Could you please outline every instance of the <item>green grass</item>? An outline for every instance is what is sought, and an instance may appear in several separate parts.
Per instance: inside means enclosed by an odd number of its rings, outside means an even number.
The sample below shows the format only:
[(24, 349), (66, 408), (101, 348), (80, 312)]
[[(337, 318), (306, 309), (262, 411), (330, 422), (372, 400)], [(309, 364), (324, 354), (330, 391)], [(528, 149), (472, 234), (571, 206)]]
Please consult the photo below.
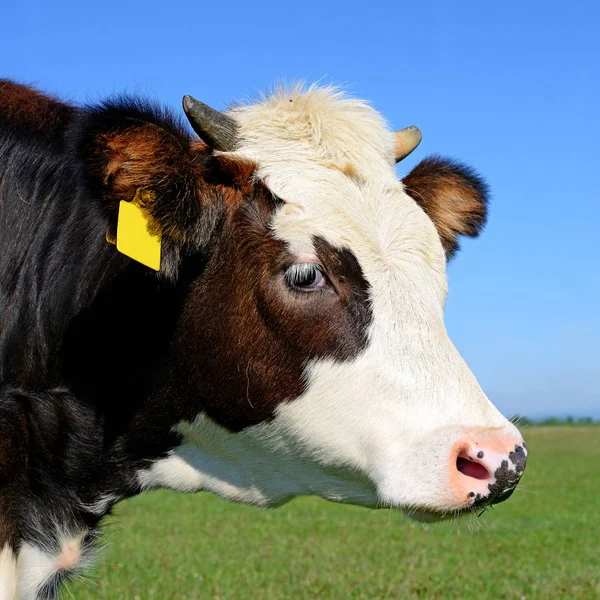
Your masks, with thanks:
[(596, 427), (531, 428), (524, 431), (530, 454), (528, 468), (514, 497), (478, 519), (422, 527), (389, 510), (374, 511), (332, 504), (310, 498), (297, 500), (277, 510), (267, 511), (228, 504), (205, 494), (186, 496), (165, 492), (148, 493), (121, 505), (107, 527), (107, 548), (87, 583), (70, 583), (69, 590), (77, 599), (136, 599), (299, 598), (340, 599), (407, 598), (508, 598), (521, 599), (600, 598), (600, 429)]

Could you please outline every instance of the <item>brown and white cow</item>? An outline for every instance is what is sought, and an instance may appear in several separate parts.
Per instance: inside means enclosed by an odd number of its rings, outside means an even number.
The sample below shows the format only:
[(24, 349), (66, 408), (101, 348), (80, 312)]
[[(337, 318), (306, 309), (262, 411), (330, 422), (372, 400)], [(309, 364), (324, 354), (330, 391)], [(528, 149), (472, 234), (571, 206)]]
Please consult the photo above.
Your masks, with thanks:
[[(493, 407), (447, 336), (442, 317), (447, 293), (446, 263), (458, 247), (458, 235), (476, 236), (485, 221), (486, 185), (471, 169), (439, 157), (425, 159), (401, 181), (393, 166), (421, 141), (416, 128), (391, 133), (379, 113), (333, 89), (313, 87), (278, 91), (260, 101), (219, 113), (186, 96), (183, 107), (201, 142), (167, 112), (148, 103), (126, 98), (87, 107), (73, 107), (6, 80), (0, 86), (0, 599), (53, 597), (60, 582), (89, 563), (100, 521), (118, 500), (158, 486), (189, 493), (204, 489), (231, 501), (274, 507), (302, 494), (371, 507), (395, 507), (426, 521), (464, 514), (509, 497), (522, 475), (527, 453), (520, 432)], [(122, 214), (133, 201), (144, 222), (144, 233), (161, 247), (157, 273), (118, 251), (127, 235)]]

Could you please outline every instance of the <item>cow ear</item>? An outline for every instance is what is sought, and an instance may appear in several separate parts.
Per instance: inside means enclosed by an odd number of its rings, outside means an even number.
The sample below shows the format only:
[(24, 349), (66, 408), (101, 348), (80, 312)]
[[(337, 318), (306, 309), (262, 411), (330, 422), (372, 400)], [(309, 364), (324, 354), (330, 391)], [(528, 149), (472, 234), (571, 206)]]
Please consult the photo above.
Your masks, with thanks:
[[(188, 133), (171, 115), (149, 103), (120, 99), (85, 111), (82, 116), (83, 123), (80, 127), (79, 151), (82, 156), (86, 180), (94, 196), (100, 199), (103, 207), (110, 217), (110, 226), (116, 226), (116, 217), (120, 201), (132, 201), (139, 189), (148, 192), (152, 200), (147, 207), (149, 214), (160, 226), (163, 235), (184, 242), (192, 225), (197, 227), (209, 207), (200, 207), (196, 182), (198, 170), (194, 163), (195, 157)], [(210, 230), (211, 226), (203, 226), (202, 230)]]
[(165, 263), (168, 271), (174, 272), (183, 254), (202, 252), (210, 242), (227, 205), (240, 195), (250, 180), (253, 167), (216, 155), (196, 138), (192, 138), (180, 122), (163, 110), (150, 104), (120, 99), (116, 102), (87, 110), (80, 117), (78, 148), (84, 166), (85, 178), (92, 194), (99, 199), (108, 217), (108, 237), (115, 235), (120, 201), (132, 201), (141, 190), (148, 200), (144, 205), (152, 229), (161, 234), (163, 247), (162, 270)]
[(476, 237), (485, 225), (487, 214), (488, 187), (484, 180), (470, 168), (453, 160), (435, 156), (423, 159), (402, 181), (406, 191), (426, 212), (437, 228), (448, 260), (452, 258), (459, 248), (458, 235)]

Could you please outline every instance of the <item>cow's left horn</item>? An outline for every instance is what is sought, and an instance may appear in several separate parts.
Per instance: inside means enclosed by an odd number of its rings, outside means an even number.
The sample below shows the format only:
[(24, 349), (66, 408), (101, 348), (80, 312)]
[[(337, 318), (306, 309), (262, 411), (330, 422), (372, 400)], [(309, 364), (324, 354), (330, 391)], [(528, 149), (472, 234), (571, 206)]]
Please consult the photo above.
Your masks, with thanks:
[(194, 130), (208, 146), (217, 150), (226, 152), (235, 150), (238, 145), (238, 126), (234, 119), (227, 115), (215, 110), (203, 103), (188, 95), (185, 95), (182, 102), (184, 111)]
[(398, 162), (407, 156), (418, 146), (422, 139), (422, 135), (419, 129), (415, 126), (411, 126), (404, 129), (394, 132), (395, 138), (395, 154), (396, 162)]

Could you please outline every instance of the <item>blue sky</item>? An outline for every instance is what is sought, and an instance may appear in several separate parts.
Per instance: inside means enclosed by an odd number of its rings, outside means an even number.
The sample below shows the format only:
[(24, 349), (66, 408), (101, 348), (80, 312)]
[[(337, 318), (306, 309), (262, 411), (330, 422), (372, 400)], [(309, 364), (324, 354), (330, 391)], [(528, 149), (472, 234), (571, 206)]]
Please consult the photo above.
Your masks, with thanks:
[(352, 94), (368, 99), (397, 128), (416, 123), (425, 135), (420, 148), (399, 166), (403, 174), (430, 152), (451, 155), (477, 168), (490, 182), (493, 196), (488, 227), (480, 239), (463, 243), (463, 253), (449, 266), (450, 292), (446, 319), (451, 336), (490, 397), (505, 414), (600, 414), (600, 200), (597, 183), (600, 172), (600, 3), (589, 0), (577, 2), (360, 2), (169, 2), (143, 2), (14, 2), (3, 7), (3, 33), (0, 39), (0, 75), (31, 83), (76, 102), (90, 102), (114, 92), (142, 93), (179, 109), (182, 94), (192, 94), (217, 108), (233, 99), (243, 99), (284, 79), (342, 83)]

